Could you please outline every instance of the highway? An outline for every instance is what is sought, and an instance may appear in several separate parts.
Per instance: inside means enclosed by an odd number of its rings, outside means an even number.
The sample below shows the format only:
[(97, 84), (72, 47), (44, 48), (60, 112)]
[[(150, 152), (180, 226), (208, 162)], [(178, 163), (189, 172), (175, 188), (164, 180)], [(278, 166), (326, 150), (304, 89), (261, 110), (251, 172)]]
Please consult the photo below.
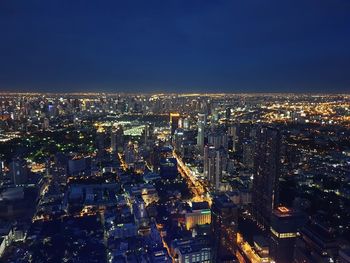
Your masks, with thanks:
[(201, 201), (206, 201), (211, 205), (212, 201), (210, 197), (207, 196), (207, 193), (209, 193), (209, 191), (205, 183), (195, 176), (193, 172), (186, 165), (183, 161), (181, 157), (174, 151), (173, 150), (173, 155), (176, 159), (177, 160), (178, 170), (181, 175), (187, 182), (190, 188), (194, 195), (192, 201), (198, 202)]

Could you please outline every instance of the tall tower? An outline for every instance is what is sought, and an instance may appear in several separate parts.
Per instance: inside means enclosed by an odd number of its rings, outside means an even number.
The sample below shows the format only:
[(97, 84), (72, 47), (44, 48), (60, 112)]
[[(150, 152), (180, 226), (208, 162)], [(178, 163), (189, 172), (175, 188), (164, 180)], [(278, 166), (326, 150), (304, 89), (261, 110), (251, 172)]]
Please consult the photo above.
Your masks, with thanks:
[(117, 133), (115, 128), (113, 127), (112, 126), (111, 135), (111, 147), (112, 153), (116, 153), (117, 151)]
[(197, 121), (198, 129), (197, 142), (197, 146), (198, 146), (201, 152), (202, 153), (203, 153), (204, 145), (205, 130), (206, 122), (206, 115), (204, 114), (198, 114), (198, 123)]
[(171, 135), (173, 136), (175, 132), (175, 130), (179, 127), (179, 123), (180, 115), (179, 113), (170, 113), (170, 123)]
[(153, 132), (153, 128), (152, 124), (148, 123), (146, 123), (145, 126), (143, 134), (144, 136), (144, 143), (147, 144), (152, 136)]
[(18, 158), (14, 158), (10, 164), (10, 172), (12, 183), (17, 186), (18, 185), (26, 184), (28, 180), (28, 170), (27, 165), (25, 160)]
[(204, 151), (204, 175), (210, 184), (210, 185), (213, 189), (217, 190), (220, 188), (220, 184), (222, 180), (222, 175), (227, 163), (227, 158), (225, 150), (221, 148), (217, 150), (212, 146), (211, 147), (205, 146)]
[(300, 212), (286, 207), (280, 206), (273, 210), (272, 214), (270, 232), (271, 232), (270, 247), (270, 257), (276, 262), (290, 263), (293, 262), (294, 250), (295, 244), (298, 237), (300, 228), (305, 224), (307, 219), (306, 215)]
[(223, 194), (214, 195), (212, 206), (212, 221), (211, 228), (212, 226), (213, 235), (214, 257), (217, 260), (214, 262), (228, 262), (228, 261), (221, 260), (232, 254), (232, 251), (234, 251), (237, 238), (236, 236), (237, 232), (238, 220), (238, 207), (229, 199), (227, 195)]
[(4, 166), (4, 161), (2, 159), (2, 155), (0, 155), (0, 183), (1, 181), (3, 176), (3, 172), (5, 165)]
[(123, 146), (123, 138), (124, 134), (123, 129), (121, 125), (120, 125), (117, 127), (113, 126), (111, 132), (111, 147), (112, 153), (116, 153), (118, 151), (118, 147)]
[(190, 128), (190, 122), (188, 117), (186, 117), (185, 119), (184, 117), (183, 124), (183, 129), (185, 130), (189, 130)]
[(277, 129), (269, 127), (261, 127), (257, 133), (254, 163), (254, 174), (252, 194), (252, 209), (253, 215), (259, 224), (265, 228), (269, 228), (273, 208), (276, 204), (278, 199), (278, 181), (280, 173), (279, 169), (280, 167), (280, 134)]

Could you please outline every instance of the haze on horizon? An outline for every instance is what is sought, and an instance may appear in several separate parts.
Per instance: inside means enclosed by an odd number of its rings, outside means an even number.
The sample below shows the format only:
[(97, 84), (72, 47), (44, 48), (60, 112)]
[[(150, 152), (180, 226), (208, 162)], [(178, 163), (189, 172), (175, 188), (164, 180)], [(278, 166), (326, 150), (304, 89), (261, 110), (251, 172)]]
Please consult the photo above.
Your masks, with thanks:
[(321, 1), (312, 0), (282, 1), (233, 1), (225, 0), (219, 1), (199, 0), (160, 1), (48, 1), (2, 0), (0, 4), (0, 26), (1, 30), (0, 53), (0, 91), (47, 92), (212, 92), (350, 92), (350, 2), (345, 0)]

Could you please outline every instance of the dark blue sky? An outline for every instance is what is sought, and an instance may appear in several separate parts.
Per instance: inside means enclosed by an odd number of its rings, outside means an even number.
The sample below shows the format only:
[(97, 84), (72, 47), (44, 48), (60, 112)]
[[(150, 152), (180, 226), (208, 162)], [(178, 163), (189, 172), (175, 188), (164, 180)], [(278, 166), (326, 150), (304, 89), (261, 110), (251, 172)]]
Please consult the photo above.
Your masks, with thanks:
[(276, 92), (305, 91), (350, 92), (350, 0), (293, 0), (287, 1), (247, 0), (210, 1), (206, 0), (144, 0), (102, 1), (50, 0), (34, 1), (0, 0), (0, 90), (37, 91), (129, 91), (168, 92), (177, 91), (196, 92), (201, 91), (222, 92)]

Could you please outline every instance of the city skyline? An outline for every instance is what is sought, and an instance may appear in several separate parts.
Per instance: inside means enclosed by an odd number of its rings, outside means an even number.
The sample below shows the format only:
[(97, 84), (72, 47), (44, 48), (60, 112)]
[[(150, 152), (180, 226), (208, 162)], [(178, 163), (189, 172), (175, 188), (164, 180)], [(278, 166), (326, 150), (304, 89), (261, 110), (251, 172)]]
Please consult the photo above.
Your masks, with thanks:
[(0, 93), (0, 261), (9, 263), (50, 262), (132, 263), (136, 262), (155, 263), (309, 263), (350, 262), (350, 222), (349, 218), (350, 196), (350, 129), (349, 94), (326, 94), (320, 95), (298, 94), (118, 94), (85, 93), (81, 94), (49, 93)]
[(0, 262), (7, 263), (323, 263), (350, 263), (350, 0), (290, 0), (284, 1), (262, 0), (123, 0), (49, 0), (0, 0)]

